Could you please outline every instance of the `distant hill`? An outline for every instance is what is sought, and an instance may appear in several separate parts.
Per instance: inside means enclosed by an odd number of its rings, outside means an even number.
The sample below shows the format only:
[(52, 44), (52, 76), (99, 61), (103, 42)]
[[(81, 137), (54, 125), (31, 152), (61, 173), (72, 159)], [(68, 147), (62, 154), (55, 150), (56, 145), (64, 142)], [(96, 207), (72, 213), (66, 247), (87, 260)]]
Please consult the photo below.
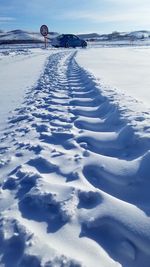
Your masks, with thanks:
[[(9, 43), (38, 43), (43, 42), (44, 38), (43, 37), (40, 33), (41, 32), (33, 32), (25, 31), (18, 29), (10, 31), (7, 32), (1, 31), (0, 32), (0, 44)], [(53, 38), (58, 35), (58, 33), (52, 32), (48, 35), (49, 38)]]
[[(90, 33), (84, 34), (79, 34), (78, 36), (83, 39), (91, 41), (111, 41), (134, 40), (150, 39), (150, 31), (140, 30), (142, 31), (124, 32), (119, 32), (115, 31), (111, 33), (107, 34)], [(10, 31), (7, 32), (0, 30), (0, 44), (19, 43), (40, 43), (44, 41), (43, 36), (41, 36), (40, 32), (35, 32), (25, 31), (18, 29)], [(48, 38), (51, 39), (57, 36), (60, 33), (55, 32), (51, 32), (48, 34)]]
[(83, 34), (79, 34), (78, 36), (84, 39), (89, 40), (102, 41), (117, 40), (115, 41), (124, 40), (136, 40), (150, 38), (150, 31), (140, 30), (142, 31), (125, 32), (119, 32), (115, 31), (109, 34), (99, 34), (95, 33)]
[(89, 33), (87, 34), (78, 34), (79, 37), (83, 39), (95, 38), (99, 38), (101, 36), (99, 34), (95, 33)]

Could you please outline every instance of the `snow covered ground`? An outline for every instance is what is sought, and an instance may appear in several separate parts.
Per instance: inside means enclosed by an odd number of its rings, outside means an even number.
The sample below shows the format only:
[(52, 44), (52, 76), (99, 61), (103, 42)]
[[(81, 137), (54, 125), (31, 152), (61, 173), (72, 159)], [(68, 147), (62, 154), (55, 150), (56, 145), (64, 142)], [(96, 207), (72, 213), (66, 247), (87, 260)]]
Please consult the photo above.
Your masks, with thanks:
[(36, 49), (32, 50), (26, 49), (19, 50), (15, 49), (9, 50), (1, 50), (0, 53), (0, 129), (4, 128), (5, 124), (10, 112), (18, 106), (20, 106), (26, 91), (34, 85), (43, 69), (45, 61), (49, 54), (46, 53), (41, 50)]
[[(27, 55), (1, 55), (1, 60), (11, 81), (7, 82), (7, 73), (0, 72), (1, 87), (3, 106), (8, 106), (5, 111), (13, 110), (6, 126), (0, 133), (0, 241), (0, 266), (5, 267), (105, 267), (150, 267), (150, 218), (150, 196), (149, 192), (150, 178), (150, 120), (149, 101), (145, 101), (146, 85), (150, 81), (145, 79), (149, 62), (145, 54), (149, 54), (149, 50), (117, 48), (115, 50), (110, 48), (102, 49), (94, 49), (80, 50), (69, 49), (32, 51)], [(8, 103), (3, 89), (5, 85), (9, 89), (9, 84), (13, 83), (14, 92), (18, 103), (17, 107), (14, 111), (15, 103), (11, 95)], [(134, 95), (134, 88), (139, 86), (139, 74), (143, 77), (142, 90), (143, 94)], [(136, 72), (132, 59), (136, 64), (140, 58), (142, 63), (137, 66), (137, 79), (132, 77)], [(5, 122), (2, 115), (0, 124)], [(12, 83), (11, 75), (15, 77)], [(129, 79), (126, 83), (127, 73)], [(17, 72), (13, 69), (17, 67)]]
[(136, 47), (124, 47), (120, 48), (116, 47), (112, 48), (103, 48), (97, 49), (93, 48), (85, 50), (78, 54), (78, 60), (79, 64), (87, 69), (94, 74), (94, 76), (100, 79), (100, 82), (107, 86), (115, 88), (127, 94), (132, 96), (137, 99), (143, 101), (150, 108), (150, 77), (149, 73), (150, 67), (150, 47)]

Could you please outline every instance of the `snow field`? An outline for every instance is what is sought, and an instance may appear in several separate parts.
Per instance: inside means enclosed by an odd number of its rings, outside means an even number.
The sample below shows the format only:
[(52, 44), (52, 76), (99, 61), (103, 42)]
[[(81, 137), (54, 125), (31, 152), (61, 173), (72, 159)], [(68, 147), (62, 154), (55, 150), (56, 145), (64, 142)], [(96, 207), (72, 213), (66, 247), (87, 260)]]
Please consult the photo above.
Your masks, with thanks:
[(28, 89), (34, 86), (44, 67), (47, 58), (50, 53), (51, 52), (47, 53), (39, 49), (35, 49), (31, 50), (27, 49), (12, 49), (8, 50), (0, 50), (0, 89), (1, 87), (0, 94), (0, 131), (6, 126), (6, 121), (11, 111), (20, 106), (23, 98)]
[(150, 56), (150, 48), (146, 46), (140, 47), (133, 46), (127, 47), (120, 47), (116, 46), (116, 47), (103, 48), (103, 47), (95, 49), (95, 48), (88, 49), (78, 53), (77, 58), (77, 62), (83, 67), (93, 73), (93, 74), (98, 80), (99, 78), (101, 83), (105, 86), (109, 86), (109, 87), (117, 89), (117, 92), (123, 92), (128, 95), (133, 97), (133, 98), (143, 102), (148, 109), (150, 105), (150, 92), (149, 88), (150, 84), (150, 74), (149, 76), (150, 62), (149, 58)]
[[(130, 111), (121, 109), (111, 96), (111, 91), (103, 94), (103, 89), (93, 76), (80, 66), (76, 58), (77, 52), (69, 49), (50, 54), (45, 69), (36, 86), (27, 92), (25, 100), (21, 107), (16, 109), (9, 121), (8, 125), (1, 139), (0, 151), (1, 185), (0, 197), (1, 201), (0, 210), (0, 232), (1, 240), (0, 251), (1, 255), (0, 260), (1, 266), (12, 267), (24, 267), (28, 266), (39, 267), (79, 267), (83, 266), (90, 267), (120, 267), (149, 267), (150, 258), (149, 245), (150, 247), (149, 194), (149, 176), (150, 170), (149, 135), (138, 134), (141, 130), (136, 113), (134, 118), (135, 126), (125, 115)], [(146, 124), (147, 119), (145, 111), (143, 118)]]

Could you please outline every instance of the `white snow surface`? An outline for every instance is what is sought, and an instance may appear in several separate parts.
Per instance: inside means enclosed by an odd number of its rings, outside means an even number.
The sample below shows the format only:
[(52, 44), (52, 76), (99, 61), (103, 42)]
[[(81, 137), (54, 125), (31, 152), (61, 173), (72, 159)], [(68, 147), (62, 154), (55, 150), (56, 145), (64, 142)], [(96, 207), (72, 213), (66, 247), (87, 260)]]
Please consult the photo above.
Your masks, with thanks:
[[(12, 83), (18, 104), (16, 109), (14, 109), (16, 101), (12, 106), (12, 95), (8, 103), (3, 90), (3, 101), (12, 111), (5, 128), (1, 130), (0, 139), (0, 267), (126, 267), (149, 267), (150, 263), (150, 204), (150, 196), (149, 192), (150, 180), (150, 113), (148, 108), (130, 96), (122, 93), (122, 88), (114, 89), (110, 82), (108, 86), (101, 82), (101, 73), (99, 67), (94, 65), (98, 60), (94, 57), (102, 56), (100, 50), (96, 49), (86, 51), (79, 49), (37, 50), (28, 55), (2, 55), (2, 61), (7, 73), (2, 72), (3, 83), (11, 89)], [(107, 65), (112, 64), (114, 49), (107, 50), (111, 57), (107, 57)], [(13, 83), (11, 78), (7, 83), (7, 75), (15, 77)], [(137, 50), (137, 58), (141, 52), (141, 50)], [(130, 50), (126, 55), (130, 58)], [(17, 68), (18, 78), (16, 72), (13, 67)], [(108, 71), (108, 81), (110, 76), (110, 71)], [(120, 68), (124, 69), (120, 61)]]
[(101, 48), (97, 49), (93, 48), (85, 50), (81, 53), (79, 53), (77, 59), (80, 64), (94, 74), (94, 76), (100, 79), (100, 82), (108, 86), (115, 88), (124, 92), (128, 95), (132, 96), (140, 101), (143, 101), (146, 106), (150, 107), (150, 77), (149, 73), (150, 67), (150, 47), (135, 47), (129, 46), (131, 47), (125, 47)]
[(9, 50), (5, 51), (1, 50), (0, 53), (0, 129), (4, 128), (7, 119), (10, 112), (18, 106), (21, 105), (23, 98), (27, 89), (32, 87), (37, 81), (44, 67), (45, 61), (48, 56), (48, 54), (39, 49), (31, 50), (25, 49), (27, 50)]

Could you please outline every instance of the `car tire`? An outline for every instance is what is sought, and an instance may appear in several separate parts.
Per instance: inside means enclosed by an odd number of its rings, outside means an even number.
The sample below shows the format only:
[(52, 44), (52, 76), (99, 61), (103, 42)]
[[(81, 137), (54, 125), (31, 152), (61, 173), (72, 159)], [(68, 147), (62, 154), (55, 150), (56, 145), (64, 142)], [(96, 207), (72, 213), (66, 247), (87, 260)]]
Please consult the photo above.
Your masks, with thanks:
[(82, 43), (82, 48), (86, 48), (87, 47), (87, 43), (85, 42)]
[(69, 43), (67, 42), (66, 41), (65, 48), (69, 48)]

